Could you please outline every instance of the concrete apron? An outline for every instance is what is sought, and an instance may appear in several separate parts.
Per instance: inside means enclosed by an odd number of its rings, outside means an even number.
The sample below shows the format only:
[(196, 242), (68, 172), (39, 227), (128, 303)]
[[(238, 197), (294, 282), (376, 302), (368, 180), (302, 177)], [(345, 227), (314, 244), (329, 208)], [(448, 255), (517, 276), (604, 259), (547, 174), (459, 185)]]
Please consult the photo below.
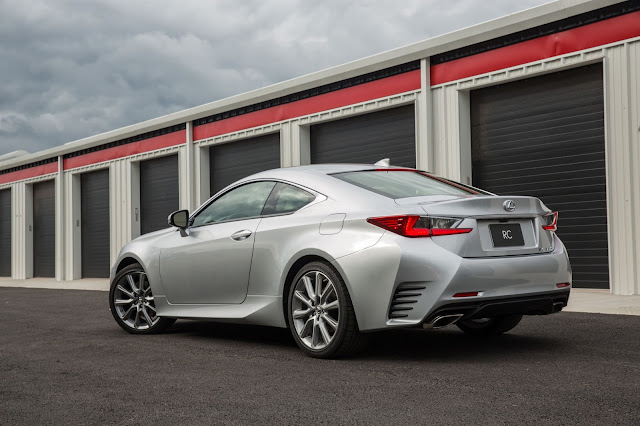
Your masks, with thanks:
[[(636, 315), (640, 316), (640, 296), (623, 296), (610, 294), (608, 290), (582, 289), (572, 289), (568, 307), (562, 310), (566, 312), (574, 312), (631, 315)], [(84, 290), (105, 291), (109, 290), (109, 279), (84, 279), (69, 281), (57, 281), (51, 278), (36, 278), (24, 280), (15, 280), (8, 278), (0, 278), (0, 287), (13, 287), (70, 290)]]

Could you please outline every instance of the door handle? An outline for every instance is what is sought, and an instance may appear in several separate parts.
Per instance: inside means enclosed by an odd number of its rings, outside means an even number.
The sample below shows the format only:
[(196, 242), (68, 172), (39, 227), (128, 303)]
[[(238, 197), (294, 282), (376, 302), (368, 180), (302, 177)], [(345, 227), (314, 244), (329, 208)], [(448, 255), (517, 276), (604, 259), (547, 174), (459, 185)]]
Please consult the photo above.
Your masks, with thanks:
[(249, 230), (240, 230), (242, 231), (238, 231), (231, 235), (232, 240), (241, 241), (246, 239), (253, 233)]

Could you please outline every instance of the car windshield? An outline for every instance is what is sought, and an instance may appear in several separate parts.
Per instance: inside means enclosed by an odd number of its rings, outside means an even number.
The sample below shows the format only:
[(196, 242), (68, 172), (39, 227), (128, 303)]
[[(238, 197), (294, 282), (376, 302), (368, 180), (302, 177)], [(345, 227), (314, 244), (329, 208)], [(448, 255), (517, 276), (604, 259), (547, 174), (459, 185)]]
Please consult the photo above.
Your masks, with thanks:
[(339, 173), (331, 175), (334, 177), (357, 186), (394, 199), (423, 196), (440, 195), (463, 195), (478, 194), (474, 191), (457, 185), (416, 171), (392, 171), (376, 170), (374, 171), (363, 171)]

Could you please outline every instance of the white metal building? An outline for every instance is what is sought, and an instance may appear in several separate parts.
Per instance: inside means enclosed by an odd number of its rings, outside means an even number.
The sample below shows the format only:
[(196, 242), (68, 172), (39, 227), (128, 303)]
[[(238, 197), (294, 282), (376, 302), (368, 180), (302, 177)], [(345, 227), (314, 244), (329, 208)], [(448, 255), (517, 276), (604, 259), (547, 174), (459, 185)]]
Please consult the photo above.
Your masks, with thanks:
[(193, 209), (216, 191), (239, 178), (264, 169), (322, 162), (373, 162), (389, 156), (394, 164), (421, 168), (502, 194), (526, 194), (540, 197), (550, 208), (561, 211), (559, 234), (567, 246), (574, 269), (574, 285), (583, 287), (610, 288), (614, 294), (640, 294), (640, 1), (562, 0), (496, 20), (275, 85), (32, 154), (0, 158), (0, 275), (21, 279), (45, 275), (61, 280), (106, 276), (122, 245), (136, 236), (165, 226), (168, 213), (179, 208)]

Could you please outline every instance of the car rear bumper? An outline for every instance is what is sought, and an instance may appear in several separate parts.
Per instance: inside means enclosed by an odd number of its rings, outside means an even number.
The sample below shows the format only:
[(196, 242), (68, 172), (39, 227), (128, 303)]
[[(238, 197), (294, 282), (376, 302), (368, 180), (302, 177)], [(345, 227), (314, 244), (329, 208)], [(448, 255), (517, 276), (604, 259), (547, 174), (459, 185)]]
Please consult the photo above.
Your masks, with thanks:
[(492, 299), (482, 299), (474, 301), (453, 302), (441, 306), (432, 311), (423, 321), (423, 325), (428, 326), (437, 326), (436, 322), (438, 318), (454, 316), (458, 319), (470, 319), (489, 318), (507, 315), (519, 314), (526, 315), (546, 315), (559, 312), (568, 304), (570, 290), (561, 290), (547, 293), (539, 293), (528, 296), (507, 297)]
[[(571, 283), (571, 270), (567, 254), (561, 241), (556, 236), (554, 252), (535, 255), (475, 258), (463, 258), (441, 247), (428, 238), (409, 239), (387, 232), (374, 247), (337, 259), (334, 263), (345, 279), (354, 307), (360, 330), (367, 331), (396, 327), (418, 326), (435, 318), (442, 309), (465, 307), (464, 314), (476, 316), (482, 314), (486, 316), (511, 313), (524, 314), (542, 314), (551, 313), (567, 305), (569, 287), (557, 288), (557, 283)], [(476, 293), (478, 296), (460, 297), (460, 293)], [(565, 303), (562, 307), (553, 303)]]

